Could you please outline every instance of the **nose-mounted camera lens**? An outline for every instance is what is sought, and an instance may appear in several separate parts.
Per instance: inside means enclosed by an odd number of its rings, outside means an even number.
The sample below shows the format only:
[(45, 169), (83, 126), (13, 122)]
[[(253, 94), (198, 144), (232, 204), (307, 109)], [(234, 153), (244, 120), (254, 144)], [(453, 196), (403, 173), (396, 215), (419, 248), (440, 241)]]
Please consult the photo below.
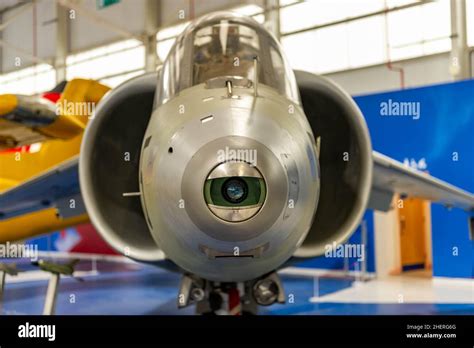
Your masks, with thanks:
[(232, 177), (224, 182), (222, 186), (222, 194), (227, 201), (234, 204), (238, 204), (246, 199), (248, 195), (248, 186), (242, 178), (238, 177)]
[(264, 179), (261, 173), (253, 166), (245, 162), (226, 162), (220, 164), (211, 171), (204, 185), (204, 198), (208, 207), (212, 213), (221, 219), (230, 222), (241, 222), (249, 219), (257, 214), (262, 207), (266, 197), (266, 187)]

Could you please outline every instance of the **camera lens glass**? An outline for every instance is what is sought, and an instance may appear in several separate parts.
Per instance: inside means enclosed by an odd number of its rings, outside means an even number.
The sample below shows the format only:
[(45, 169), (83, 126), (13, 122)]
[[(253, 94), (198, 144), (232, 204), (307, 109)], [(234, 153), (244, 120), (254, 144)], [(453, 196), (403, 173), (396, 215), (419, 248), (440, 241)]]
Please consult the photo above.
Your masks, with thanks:
[(247, 198), (248, 192), (248, 186), (246, 182), (242, 179), (238, 177), (233, 177), (226, 180), (222, 186), (222, 194), (225, 199), (230, 203), (237, 204), (243, 201)]

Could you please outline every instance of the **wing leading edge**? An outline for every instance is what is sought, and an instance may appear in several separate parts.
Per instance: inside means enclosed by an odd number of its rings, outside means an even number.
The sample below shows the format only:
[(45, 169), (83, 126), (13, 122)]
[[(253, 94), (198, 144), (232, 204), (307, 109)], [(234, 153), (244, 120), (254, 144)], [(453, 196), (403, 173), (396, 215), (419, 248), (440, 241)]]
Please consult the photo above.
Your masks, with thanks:
[(0, 193), (0, 221), (37, 211), (53, 207), (57, 209), (58, 214), (63, 218), (67, 218), (81, 215), (85, 213), (85, 209), (80, 192), (78, 173), (78, 156), (76, 156), (30, 179), (18, 186), (12, 188)]
[(374, 151), (373, 156), (374, 166), (372, 191), (369, 203), (369, 208), (385, 211), (389, 211), (391, 202), (394, 194), (399, 194), (403, 197), (417, 197), (440, 203), (448, 207), (458, 207), (470, 211), (474, 211), (474, 195), (468, 192), (420, 171), (412, 169), (393, 159)]

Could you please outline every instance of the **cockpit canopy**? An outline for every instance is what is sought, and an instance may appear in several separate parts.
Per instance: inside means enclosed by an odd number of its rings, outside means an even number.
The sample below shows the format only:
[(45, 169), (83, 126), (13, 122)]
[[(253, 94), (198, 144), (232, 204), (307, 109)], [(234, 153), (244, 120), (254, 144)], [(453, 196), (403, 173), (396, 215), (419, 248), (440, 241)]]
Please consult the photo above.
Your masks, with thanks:
[(293, 72), (290, 68), (278, 42), (267, 30), (252, 18), (229, 12), (217, 12), (206, 16), (188, 26), (177, 39), (161, 69), (158, 85), (158, 92), (156, 96), (156, 105), (161, 105), (171, 99), (182, 90), (203, 83), (207, 83), (208, 87), (225, 87), (225, 81), (229, 79), (236, 81), (238, 86), (245, 87), (252, 87), (255, 77), (254, 58), (258, 63), (258, 82), (274, 89), (280, 94), (293, 102), (300, 104), (299, 96), (295, 79)]

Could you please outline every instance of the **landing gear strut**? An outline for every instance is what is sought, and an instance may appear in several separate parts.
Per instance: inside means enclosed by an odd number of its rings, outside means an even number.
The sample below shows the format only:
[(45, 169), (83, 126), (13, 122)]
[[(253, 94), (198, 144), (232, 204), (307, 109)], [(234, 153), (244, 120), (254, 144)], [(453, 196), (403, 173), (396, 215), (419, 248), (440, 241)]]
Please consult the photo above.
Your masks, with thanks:
[(182, 279), (180, 289), (178, 296), (178, 308), (183, 308), (192, 305), (196, 305), (196, 313), (207, 315), (236, 315), (257, 314), (259, 305), (264, 306), (268, 306), (277, 303), (284, 303), (285, 299), (284, 290), (281, 282), (276, 272), (272, 272), (260, 278), (254, 280), (243, 282), (218, 282), (208, 281), (191, 274), (185, 274)]

